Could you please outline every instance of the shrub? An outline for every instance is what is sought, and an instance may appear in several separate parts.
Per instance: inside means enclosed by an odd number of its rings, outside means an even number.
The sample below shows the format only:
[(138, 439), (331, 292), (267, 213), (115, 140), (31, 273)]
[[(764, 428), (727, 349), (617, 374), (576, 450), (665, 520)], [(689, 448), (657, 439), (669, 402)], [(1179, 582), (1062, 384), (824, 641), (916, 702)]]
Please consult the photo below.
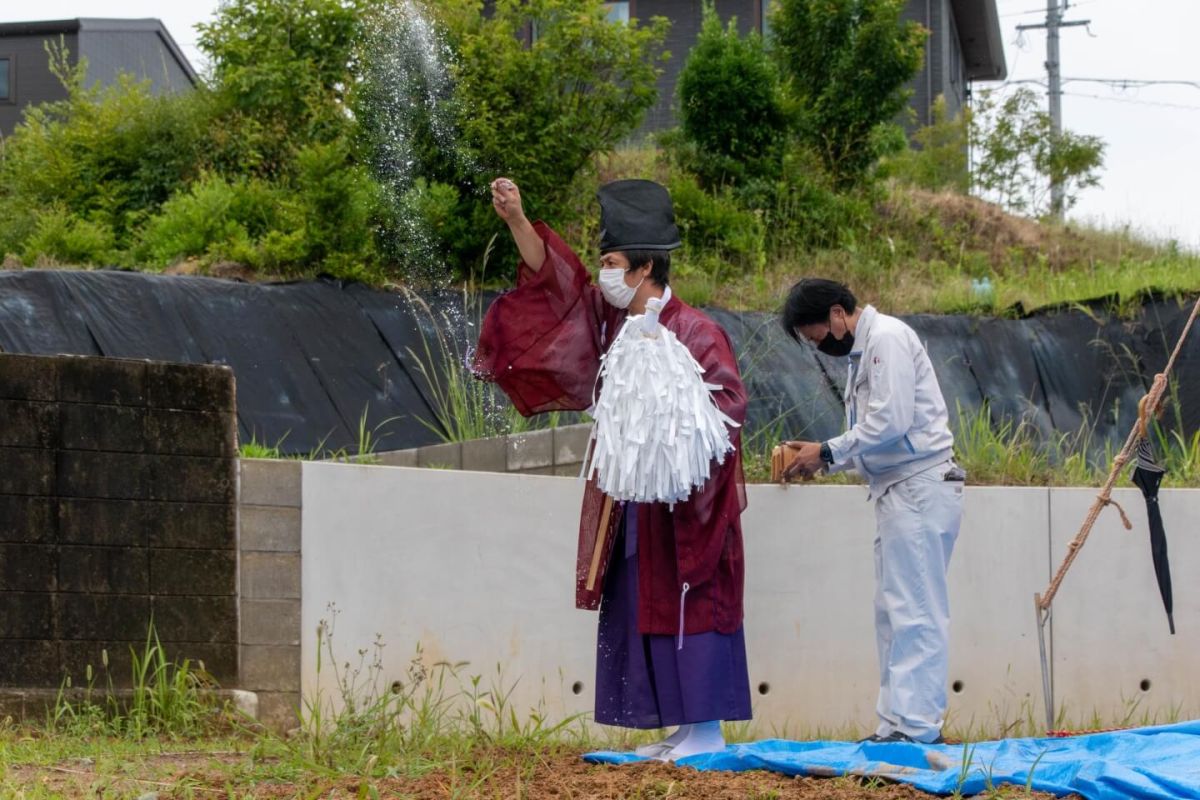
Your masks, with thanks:
[(22, 259), (28, 266), (43, 263), (82, 266), (103, 265), (111, 262), (115, 238), (113, 232), (106, 224), (81, 218), (58, 205), (47, 210), (38, 212), (34, 216), (34, 230), (25, 243)]
[(303, 237), (301, 251), (295, 259), (297, 267), (319, 266), (325, 271), (342, 278), (362, 278), (370, 274), (377, 262), (372, 223), (378, 204), (378, 188), (365, 168), (352, 163), (347, 143), (340, 140), (329, 144), (313, 144), (298, 152), (295, 185), (288, 194)]
[(902, 22), (903, 0), (779, 0), (771, 21), (776, 49), (797, 108), (797, 132), (802, 142), (819, 156), (838, 189), (862, 184), (879, 155), (878, 127), (891, 124), (905, 108), (910, 93), (905, 87), (920, 69), (927, 31), (915, 22)]
[(67, 99), (31, 107), (14, 133), (0, 144), (0, 241), (7, 250), (25, 250), (25, 239), (33, 234), (36, 214), (64, 211), (110, 232), (113, 240), (107, 247), (124, 248), (144, 217), (179, 189), (193, 174), (201, 148), (203, 100), (195, 96), (153, 96), (148, 82), (137, 82), (127, 75), (105, 88), (84, 85), (86, 62), (70, 67), (65, 48), (48, 48), (51, 66), (67, 89)]
[(842, 247), (852, 243), (865, 233), (874, 215), (872, 207), (876, 190), (870, 185), (851, 190), (839, 190), (831, 177), (824, 170), (819, 156), (796, 144), (784, 156), (778, 181), (770, 189), (770, 201), (764, 199), (764, 212), (772, 254), (788, 254), (797, 249)]
[(682, 141), (691, 147), (679, 148), (681, 159), (706, 187), (742, 183), (749, 178), (777, 175), (779, 156), (787, 140), (787, 122), (778, 72), (756, 32), (744, 37), (738, 35), (735, 19), (724, 29), (710, 1), (705, 6), (701, 32), (681, 72), (678, 85)]
[(970, 190), (970, 171), (967, 157), (972, 112), (967, 107), (956, 117), (948, 118), (944, 96), (939, 96), (932, 107), (932, 124), (918, 129), (913, 136), (916, 147), (908, 148), (885, 162), (880, 174), (929, 191), (950, 190), (965, 194)]
[(678, 224), (690, 260), (700, 264), (719, 266), (724, 264), (740, 271), (756, 270), (764, 267), (766, 254), (766, 235), (761, 215), (741, 207), (728, 189), (708, 193), (690, 176), (680, 175), (672, 178), (669, 185)]
[(159, 213), (149, 220), (142, 234), (138, 253), (151, 264), (162, 266), (190, 257), (229, 258), (257, 267), (264, 266), (264, 258), (256, 245), (270, 230), (281, 228), (282, 198), (278, 191), (260, 179), (237, 179), (232, 181), (218, 175), (208, 174), (166, 202)]

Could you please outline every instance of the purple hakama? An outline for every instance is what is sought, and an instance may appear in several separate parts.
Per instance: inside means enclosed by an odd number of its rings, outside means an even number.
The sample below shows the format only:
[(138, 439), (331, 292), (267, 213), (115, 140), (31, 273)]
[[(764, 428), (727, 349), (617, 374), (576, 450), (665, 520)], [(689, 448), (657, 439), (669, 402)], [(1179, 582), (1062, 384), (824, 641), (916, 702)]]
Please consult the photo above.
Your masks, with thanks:
[(638, 629), (637, 504), (627, 503), (620, 532), (616, 540), (600, 606), (597, 648), (595, 719), (598, 723), (633, 728), (648, 729), (718, 720), (734, 721), (751, 719), (750, 693), (743, 628), (729, 635), (715, 632), (685, 635), (680, 650), (675, 636), (641, 634)]

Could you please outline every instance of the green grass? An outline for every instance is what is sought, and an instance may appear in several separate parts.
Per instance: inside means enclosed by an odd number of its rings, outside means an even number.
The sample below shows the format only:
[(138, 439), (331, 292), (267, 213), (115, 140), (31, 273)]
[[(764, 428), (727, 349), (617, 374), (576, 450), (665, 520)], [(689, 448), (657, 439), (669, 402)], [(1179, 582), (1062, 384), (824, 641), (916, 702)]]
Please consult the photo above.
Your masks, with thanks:
[(322, 460), (334, 460), (366, 464), (378, 463), (377, 451), (386, 435), (380, 437), (380, 430), (402, 417), (395, 416), (384, 419), (373, 426), (369, 425), (368, 419), (369, 409), (365, 407), (357, 423), (356, 434), (356, 443), (352, 451), (348, 448), (333, 449), (325, 447), (325, 439), (320, 440), (307, 454), (288, 454), (284, 452), (283, 444), (287, 437), (286, 433), (273, 444), (258, 441), (257, 436), (253, 435), (250, 441), (240, 445), (239, 454), (241, 458), (252, 459), (289, 459), (313, 461)]
[[(489, 677), (469, 672), (465, 663), (431, 662), (419, 649), (401, 674), (384, 671), (381, 640), (349, 657), (335, 646), (336, 609), (319, 626), (317, 674), (334, 690), (306, 696), (294, 732), (277, 736), (238, 719), (226, 710), (200, 712), (187, 664), (173, 665), (151, 634), (133, 671), (134, 689), (146, 695), (145, 703), (116, 704), (97, 696), (92, 713), (77, 706), (67, 712), (61, 699), (53, 716), (42, 725), (21, 725), (0, 719), (0, 796), (27, 799), (140, 797), (155, 791), (165, 798), (334, 797), (540, 797), (552, 788), (557, 796), (600, 796), (698, 798), (711, 796), (727, 780), (745, 797), (913, 797), (879, 780), (840, 777), (801, 784), (767, 773), (738, 777), (660, 767), (636, 769), (581, 768), (578, 755), (590, 749), (627, 749), (658, 737), (660, 732), (595, 728), (582, 715), (553, 720), (541, 708), (517, 709), (512, 700), (515, 683), (499, 666)], [(1028, 698), (1013, 709), (999, 708), (986, 720), (948, 720), (947, 734), (968, 741), (1042, 733)], [(725, 726), (730, 743), (770, 737), (850, 740), (865, 733), (852, 725), (831, 731), (785, 725), (774, 729), (747, 723)], [(1059, 713), (1059, 727), (1087, 728), (1167, 722), (1180, 717), (1181, 707), (1153, 714), (1131, 700), (1117, 718)], [(989, 787), (984, 798), (1029, 796), (1028, 787)], [(963, 756), (962, 779), (981, 769), (966, 747)]]
[[(986, 404), (976, 411), (959, 408), (954, 428), (956, 460), (965, 468), (971, 485), (1032, 486), (1101, 486), (1108, 475), (1115, 453), (1114, 445), (1096, 446), (1094, 425), (1085, 421), (1078, 431), (1043, 436), (1029, 420), (1006, 418), (994, 419)], [(1159, 423), (1152, 425), (1152, 438), (1160, 464), (1166, 468), (1163, 488), (1200, 488), (1200, 430), (1185, 436), (1181, 418), (1176, 418), (1172, 430)], [(775, 444), (796, 436), (776, 422), (745, 434), (743, 460), (747, 483), (764, 483), (770, 481), (770, 451)], [(852, 475), (838, 474), (820, 479), (825, 483), (854, 483), (860, 480)], [(1177, 402), (1168, 405), (1178, 410)]]
[[(803, 276), (830, 277), (849, 284), (858, 296), (892, 314), (934, 313), (1008, 316), (1043, 308), (1103, 299), (1111, 310), (1125, 317), (1137, 311), (1148, 292), (1176, 298), (1200, 292), (1200, 256), (1165, 251), (1105, 261), (1091, 259), (1056, 267), (1039, 258), (1008, 269), (986, 266), (972, 267), (966, 264), (893, 252), (886, 238), (854, 248), (779, 255), (758, 272), (736, 275), (720, 274), (684, 263), (677, 265), (671, 288), (689, 304), (752, 311), (777, 312), (792, 284)], [(972, 283), (987, 278), (992, 291), (977, 294)]]
[[(1040, 222), (1007, 214), (994, 204), (951, 192), (931, 192), (898, 184), (886, 184), (860, 198), (866, 216), (829, 231), (810, 231), (779, 208), (765, 244), (765, 264), (743, 270), (711, 251), (692, 252), (686, 247), (673, 254), (672, 289), (692, 305), (756, 311), (777, 311), (792, 284), (802, 276), (832, 277), (847, 283), (861, 297), (890, 313), (960, 313), (1005, 315), (1104, 298), (1120, 313), (1136, 312), (1145, 293), (1153, 291), (1172, 296), (1200, 293), (1200, 254), (1183, 249), (1173, 240), (1157, 240), (1126, 227), (1102, 229), (1071, 223)], [(669, 184), (674, 169), (656, 148), (640, 146), (624, 148), (598, 162), (598, 179), (648, 178)], [(987, 278), (991, 291), (976, 292), (971, 284)], [(595, 246), (591, 241), (574, 241), (584, 253)], [(837, 246), (807, 245), (803, 242), (835, 241)], [(710, 231), (709, 236), (721, 242), (721, 232)]]

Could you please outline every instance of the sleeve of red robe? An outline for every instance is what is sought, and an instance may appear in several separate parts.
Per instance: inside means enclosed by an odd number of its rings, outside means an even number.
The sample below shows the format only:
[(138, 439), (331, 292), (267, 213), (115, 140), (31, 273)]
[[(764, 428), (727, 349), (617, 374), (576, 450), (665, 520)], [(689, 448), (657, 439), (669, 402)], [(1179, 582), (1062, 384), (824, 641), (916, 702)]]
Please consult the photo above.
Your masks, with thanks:
[(604, 337), (613, 335), (609, 327), (619, 321), (610, 311), (580, 260), (553, 230), (540, 221), (533, 226), (546, 245), (546, 261), (537, 272), (522, 261), (518, 268), (518, 287), (494, 300), (484, 318), (474, 366), (477, 375), (498, 384), (523, 416), (558, 410), (584, 410), (592, 406), (592, 394), (605, 344)]
[[(696, 587), (711, 579), (721, 558), (730, 526), (736, 523), (746, 504), (741, 462), (741, 437), (739, 428), (730, 431), (735, 449), (720, 466), (714, 464), (709, 480), (685, 500), (676, 504), (672, 516), (679, 581)], [(712, 394), (719, 408), (739, 425), (745, 422), (747, 397), (728, 334), (714, 321), (697, 313), (697, 319), (676, 333), (704, 369), (704, 381), (723, 387)]]

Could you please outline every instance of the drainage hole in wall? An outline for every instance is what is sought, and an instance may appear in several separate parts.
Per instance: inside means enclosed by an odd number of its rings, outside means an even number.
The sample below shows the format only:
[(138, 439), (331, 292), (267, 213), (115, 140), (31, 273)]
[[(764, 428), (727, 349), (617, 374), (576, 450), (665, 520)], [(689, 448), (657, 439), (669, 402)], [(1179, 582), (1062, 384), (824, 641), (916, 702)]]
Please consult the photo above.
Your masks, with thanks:
[(957, 694), (962, 692), (964, 688), (964, 684), (962, 680), (955, 680), (951, 686), (953, 692)]
[(757, 688), (759, 695), (767, 695), (770, 690), (770, 683), (763, 681), (765, 682), (760, 682)]
[(1139, 684), (1141, 691), (1145, 692), (1150, 690), (1151, 686), (1151, 681), (1148, 679), (1142, 679)]
[(575, 681), (572, 685), (572, 690), (573, 694), (578, 695), (582, 694), (584, 689), (584, 685), (582, 681)]
[(402, 692), (403, 686), (402, 682), (398, 680), (392, 682), (390, 689), (392, 694), (399, 694)]

